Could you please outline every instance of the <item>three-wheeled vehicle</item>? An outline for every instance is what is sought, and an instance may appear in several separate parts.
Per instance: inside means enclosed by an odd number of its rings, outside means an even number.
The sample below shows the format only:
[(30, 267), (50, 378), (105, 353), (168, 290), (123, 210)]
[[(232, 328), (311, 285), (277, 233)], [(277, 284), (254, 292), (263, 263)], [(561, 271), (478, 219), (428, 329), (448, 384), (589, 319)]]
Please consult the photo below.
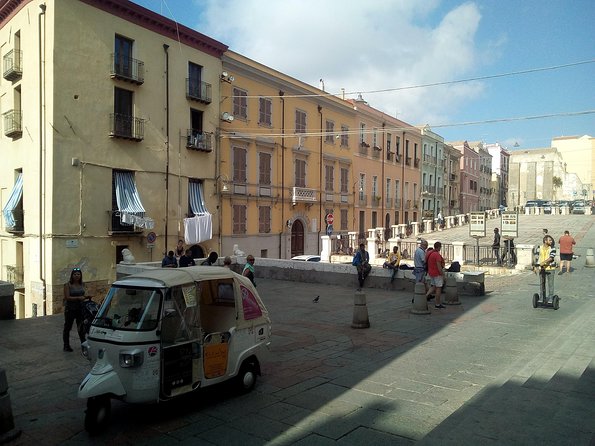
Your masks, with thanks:
[(79, 386), (78, 397), (88, 399), (84, 427), (91, 433), (96, 433), (108, 423), (111, 409), (111, 397), (132, 403), (158, 402), (234, 378), (240, 390), (249, 391), (254, 387), (262, 356), (267, 350), (271, 337), (271, 322), (267, 311), (255, 288), (248, 279), (225, 268), (213, 266), (196, 266), (177, 269), (152, 269), (114, 281), (91, 326), (87, 341), (83, 345), (83, 353), (93, 364), (92, 369)]

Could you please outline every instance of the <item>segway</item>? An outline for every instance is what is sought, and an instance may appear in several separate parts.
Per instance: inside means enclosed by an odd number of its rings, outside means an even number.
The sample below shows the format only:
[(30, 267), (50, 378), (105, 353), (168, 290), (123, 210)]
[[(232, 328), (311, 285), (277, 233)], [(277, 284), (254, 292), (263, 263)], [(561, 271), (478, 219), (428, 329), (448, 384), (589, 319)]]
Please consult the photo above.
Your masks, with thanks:
[[(558, 295), (554, 295), (551, 302), (548, 302), (546, 290), (546, 272), (545, 267), (538, 264), (534, 266), (539, 268), (540, 284), (540, 289), (541, 295), (537, 293), (533, 294), (532, 304), (533, 302), (533, 308), (541, 307), (552, 308), (555, 310), (559, 310), (559, 303), (560, 299)], [(555, 274), (555, 270), (552, 270), (551, 274)]]

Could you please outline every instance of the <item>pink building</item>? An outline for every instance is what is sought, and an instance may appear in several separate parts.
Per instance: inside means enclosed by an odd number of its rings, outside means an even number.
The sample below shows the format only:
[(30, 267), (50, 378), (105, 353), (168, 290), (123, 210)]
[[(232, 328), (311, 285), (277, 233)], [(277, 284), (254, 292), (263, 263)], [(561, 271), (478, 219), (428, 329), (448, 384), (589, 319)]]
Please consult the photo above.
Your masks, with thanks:
[(463, 154), (460, 160), (460, 209), (462, 213), (466, 213), (479, 210), (479, 174), (480, 160), (479, 153), (473, 150), (466, 141), (462, 142), (449, 143)]

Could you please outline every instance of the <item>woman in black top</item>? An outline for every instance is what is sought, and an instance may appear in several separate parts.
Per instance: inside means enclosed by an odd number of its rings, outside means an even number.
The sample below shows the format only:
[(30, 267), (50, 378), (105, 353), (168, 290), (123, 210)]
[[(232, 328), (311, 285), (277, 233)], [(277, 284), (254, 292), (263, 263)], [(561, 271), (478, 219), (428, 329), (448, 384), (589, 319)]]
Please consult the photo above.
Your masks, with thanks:
[(80, 268), (72, 268), (69, 282), (64, 285), (64, 308), (65, 320), (63, 332), (63, 350), (66, 352), (72, 352), (73, 350), (70, 345), (69, 338), (72, 327), (75, 320), (77, 324), (77, 330), (81, 343), (85, 341), (84, 335), (81, 330), (82, 318), (82, 313), (81, 304), (85, 299), (85, 288), (82, 277), (82, 272)]

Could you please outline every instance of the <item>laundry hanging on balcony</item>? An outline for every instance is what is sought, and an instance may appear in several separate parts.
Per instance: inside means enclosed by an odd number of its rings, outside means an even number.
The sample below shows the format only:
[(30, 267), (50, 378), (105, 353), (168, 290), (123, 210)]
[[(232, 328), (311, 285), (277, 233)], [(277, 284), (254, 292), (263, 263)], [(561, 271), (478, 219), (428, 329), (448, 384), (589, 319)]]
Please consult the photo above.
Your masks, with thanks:
[(132, 172), (114, 172), (115, 178), (116, 198), (121, 225), (130, 225), (138, 228), (147, 229), (154, 229), (154, 220), (145, 216), (145, 210), (142, 204), (137, 190)]
[(22, 197), (23, 185), (23, 173), (19, 173), (7, 203), (3, 209), (3, 213), (5, 221), (5, 227), (8, 229), (14, 228), (17, 225), (15, 217), (15, 211)]
[(185, 242), (188, 244), (194, 244), (212, 239), (212, 216), (207, 209), (204, 200), (203, 186), (202, 182), (191, 181), (189, 184), (189, 203), (191, 211), (195, 217), (184, 218), (184, 224)]

